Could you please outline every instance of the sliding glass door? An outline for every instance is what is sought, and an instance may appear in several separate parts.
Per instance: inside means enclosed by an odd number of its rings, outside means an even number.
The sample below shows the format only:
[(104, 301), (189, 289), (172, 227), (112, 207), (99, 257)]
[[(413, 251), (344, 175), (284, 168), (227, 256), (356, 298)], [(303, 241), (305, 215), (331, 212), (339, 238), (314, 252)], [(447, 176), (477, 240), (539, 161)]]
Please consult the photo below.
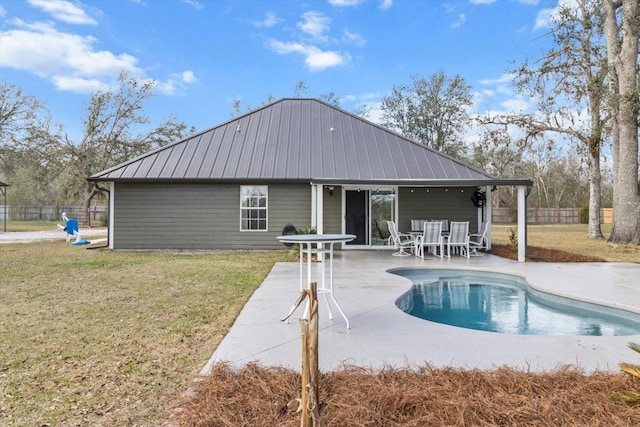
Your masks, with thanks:
[(390, 234), (388, 230), (387, 221), (394, 221), (395, 217), (395, 191), (389, 190), (376, 190), (371, 192), (371, 213), (370, 217), (371, 231), (371, 246), (388, 246), (388, 238)]
[(365, 189), (361, 188), (353, 189), (345, 188), (344, 227), (346, 234), (356, 234), (357, 238), (345, 245), (352, 247), (384, 247), (388, 245), (389, 234), (387, 224), (388, 220), (394, 220), (396, 208), (396, 194), (395, 189)]

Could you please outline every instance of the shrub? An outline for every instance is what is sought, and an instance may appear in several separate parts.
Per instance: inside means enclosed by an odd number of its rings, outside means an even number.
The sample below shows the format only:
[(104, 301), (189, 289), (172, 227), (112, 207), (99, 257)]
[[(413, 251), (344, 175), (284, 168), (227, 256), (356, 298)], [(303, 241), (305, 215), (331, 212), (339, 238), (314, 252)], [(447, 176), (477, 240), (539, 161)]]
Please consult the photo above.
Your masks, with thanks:
[(589, 207), (587, 206), (583, 206), (580, 210), (579, 215), (580, 219), (580, 223), (585, 224), (587, 224), (589, 221)]

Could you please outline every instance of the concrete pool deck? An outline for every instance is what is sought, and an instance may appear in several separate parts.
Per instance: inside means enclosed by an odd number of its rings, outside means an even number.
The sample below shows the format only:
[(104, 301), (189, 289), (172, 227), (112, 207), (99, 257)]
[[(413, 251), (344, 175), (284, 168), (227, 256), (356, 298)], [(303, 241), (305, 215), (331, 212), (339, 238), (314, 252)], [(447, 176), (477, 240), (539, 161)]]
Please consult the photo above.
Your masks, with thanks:
[[(325, 297), (319, 296), (320, 329), (319, 334), (319, 362), (321, 371), (335, 370), (344, 365), (354, 365), (376, 369), (384, 367), (402, 368), (423, 366), (489, 369), (501, 366), (508, 366), (535, 372), (548, 371), (570, 364), (586, 371), (618, 371), (620, 361), (638, 363), (637, 354), (626, 347), (629, 342), (640, 342), (640, 335), (611, 337), (511, 335), (465, 329), (422, 320), (406, 314), (396, 307), (395, 301), (412, 287), (408, 279), (386, 272), (394, 268), (432, 268), (474, 269), (520, 275), (538, 289), (573, 298), (621, 308), (640, 313), (640, 263), (520, 263), (490, 255), (468, 259), (459, 257), (443, 258), (393, 257), (389, 251), (336, 251), (334, 261), (335, 295), (349, 319), (351, 328), (346, 330), (345, 321), (333, 306), (333, 320), (329, 320)], [(266, 366), (276, 366), (299, 370), (301, 361), (300, 327), (298, 321), (303, 312), (303, 306), (296, 311), (288, 324), (280, 321), (288, 312), (299, 293), (299, 263), (277, 263), (244, 307), (235, 322), (202, 371), (205, 375), (214, 363), (225, 361), (237, 367), (253, 362)], [(322, 264), (314, 264), (315, 278)]]

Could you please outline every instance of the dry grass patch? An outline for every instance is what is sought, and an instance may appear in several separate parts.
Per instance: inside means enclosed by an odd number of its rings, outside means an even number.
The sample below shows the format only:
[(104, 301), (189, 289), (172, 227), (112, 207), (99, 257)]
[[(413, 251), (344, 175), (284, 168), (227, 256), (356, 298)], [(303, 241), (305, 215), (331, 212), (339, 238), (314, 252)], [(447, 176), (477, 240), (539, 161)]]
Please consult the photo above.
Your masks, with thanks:
[[(600, 261), (613, 262), (625, 262), (640, 263), (640, 245), (624, 245), (610, 244), (606, 240), (610, 233), (611, 225), (607, 224), (602, 225), (602, 229), (605, 239), (588, 239), (587, 234), (587, 225), (583, 224), (576, 225), (528, 225), (528, 252), (537, 256), (550, 259), (556, 262), (596, 262)], [(511, 225), (492, 225), (492, 242), (497, 245), (496, 255), (517, 259), (509, 255), (507, 248), (510, 242), (509, 232), (517, 227)], [(516, 249), (511, 249), (511, 254), (515, 253)]]
[[(630, 389), (639, 390), (640, 381), (634, 377), (608, 373), (584, 374), (572, 368), (560, 369), (554, 372), (538, 374), (502, 368), (491, 371), (467, 370), (449, 368), (437, 369), (427, 366), (417, 369), (384, 369), (378, 372), (354, 366), (347, 366), (340, 370), (321, 374), (320, 397), (325, 404), (323, 419), (324, 426), (477, 426), (481, 425), (502, 426), (623, 426), (640, 425), (640, 406), (615, 402), (612, 396)], [(191, 400), (182, 402), (184, 411), (181, 416), (181, 426), (203, 427), (224, 426), (300, 426), (300, 414), (290, 411), (286, 403), (299, 396), (300, 376), (295, 371), (279, 368), (268, 368), (251, 365), (237, 371), (224, 364), (216, 364), (209, 376), (197, 382)]]

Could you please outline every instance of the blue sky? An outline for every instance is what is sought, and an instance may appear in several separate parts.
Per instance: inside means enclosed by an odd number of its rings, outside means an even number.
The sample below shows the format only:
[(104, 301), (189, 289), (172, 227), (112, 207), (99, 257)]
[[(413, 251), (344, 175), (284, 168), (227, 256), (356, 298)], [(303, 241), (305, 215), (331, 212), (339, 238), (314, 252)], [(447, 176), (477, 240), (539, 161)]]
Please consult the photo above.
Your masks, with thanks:
[(350, 111), (365, 105), (371, 110), (370, 120), (377, 121), (379, 101), (396, 85), (409, 82), (412, 75), (428, 76), (441, 70), (450, 76), (460, 74), (473, 88), (476, 100), (474, 112), (530, 110), (530, 101), (515, 94), (507, 74), (511, 63), (538, 57), (543, 49), (548, 49), (547, 18), (559, 0), (186, 0), (3, 0), (0, 4), (0, 79), (15, 84), (46, 103), (56, 120), (66, 126), (72, 137), (80, 131), (85, 107), (93, 90), (110, 88), (121, 70), (139, 78), (156, 80), (156, 96), (146, 104), (146, 114), (156, 123), (171, 115), (200, 131), (230, 119), (236, 98), (246, 108), (259, 106), (270, 95), (276, 98), (292, 96), (297, 83), (302, 80), (309, 89), (304, 96), (313, 97), (334, 92), (344, 109)]

